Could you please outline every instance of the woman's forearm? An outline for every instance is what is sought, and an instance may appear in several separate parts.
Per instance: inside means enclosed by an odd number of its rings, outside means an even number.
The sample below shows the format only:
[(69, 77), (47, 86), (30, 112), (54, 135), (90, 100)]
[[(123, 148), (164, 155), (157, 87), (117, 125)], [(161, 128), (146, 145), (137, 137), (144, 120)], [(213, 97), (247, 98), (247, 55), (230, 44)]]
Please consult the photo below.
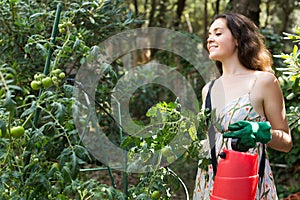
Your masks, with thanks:
[(282, 130), (271, 130), (272, 138), (270, 142), (269, 141), (268, 146), (272, 148), (273, 149), (284, 152), (289, 152), (291, 149), (293, 145), (292, 141), (291, 134), (288, 133)]

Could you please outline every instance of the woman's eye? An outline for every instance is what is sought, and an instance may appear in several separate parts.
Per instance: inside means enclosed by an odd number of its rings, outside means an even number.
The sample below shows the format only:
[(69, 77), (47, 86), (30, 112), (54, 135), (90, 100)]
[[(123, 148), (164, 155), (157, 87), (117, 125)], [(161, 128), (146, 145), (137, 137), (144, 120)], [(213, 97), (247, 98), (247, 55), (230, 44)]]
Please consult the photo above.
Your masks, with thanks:
[(220, 36), (222, 34), (220, 33), (216, 33), (217, 36)]

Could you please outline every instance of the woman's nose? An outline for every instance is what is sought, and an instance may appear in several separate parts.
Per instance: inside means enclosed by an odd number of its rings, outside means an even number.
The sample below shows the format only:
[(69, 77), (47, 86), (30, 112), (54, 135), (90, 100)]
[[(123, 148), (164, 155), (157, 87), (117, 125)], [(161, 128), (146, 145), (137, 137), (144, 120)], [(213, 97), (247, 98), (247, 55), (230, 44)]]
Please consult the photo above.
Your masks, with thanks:
[(214, 40), (213, 36), (211, 34), (209, 37), (208, 35), (207, 42), (210, 42)]

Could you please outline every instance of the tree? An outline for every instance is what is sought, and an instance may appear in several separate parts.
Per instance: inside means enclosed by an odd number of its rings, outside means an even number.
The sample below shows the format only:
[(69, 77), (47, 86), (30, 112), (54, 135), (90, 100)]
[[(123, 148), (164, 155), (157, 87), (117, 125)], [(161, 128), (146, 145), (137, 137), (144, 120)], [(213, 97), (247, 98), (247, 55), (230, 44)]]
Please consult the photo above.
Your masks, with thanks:
[(178, 0), (177, 3), (176, 16), (175, 20), (174, 27), (178, 27), (180, 24), (181, 17), (184, 10), (186, 4), (186, 0)]
[(208, 14), (207, 8), (208, 6), (208, 0), (205, 0), (204, 5), (204, 17), (205, 15), (204, 20), (204, 30), (202, 39), (203, 41), (203, 48), (206, 48), (207, 43), (206, 39), (208, 30), (208, 16), (207, 18)]
[(220, 0), (216, 0), (215, 11), (215, 15), (218, 14), (219, 14), (220, 10)]
[(232, 7), (232, 11), (235, 12), (242, 14), (253, 20), (255, 23), (255, 24), (259, 25), (259, 21), (260, 7), (261, 0), (231, 0), (230, 3)]
[[(283, 2), (279, 0), (262, 0), (261, 5), (261, 16), (260, 27), (264, 29), (268, 29), (271, 32), (280, 35), (284, 32), (290, 32), (292, 31), (292, 27), (298, 24), (299, 8), (300, 5), (297, 0), (288, 0), (284, 2)], [(281, 40), (284, 44), (284, 50), (286, 46), (287, 47), (290, 48), (290, 46), (287, 41)]]

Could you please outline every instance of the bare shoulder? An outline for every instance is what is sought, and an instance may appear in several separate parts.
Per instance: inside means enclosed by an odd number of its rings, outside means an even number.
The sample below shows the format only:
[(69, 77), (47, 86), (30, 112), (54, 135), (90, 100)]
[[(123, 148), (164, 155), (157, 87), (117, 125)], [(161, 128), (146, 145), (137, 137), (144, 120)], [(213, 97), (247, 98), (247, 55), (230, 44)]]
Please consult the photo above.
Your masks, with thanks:
[(273, 87), (278, 85), (278, 80), (274, 74), (269, 72), (257, 71), (256, 73), (258, 84), (263, 87)]
[(277, 102), (278, 105), (283, 105), (283, 94), (278, 80), (275, 75), (269, 72), (257, 72), (257, 79), (256, 90), (259, 94), (259, 95), (263, 100), (264, 103), (272, 104), (270, 102), (275, 103)]

